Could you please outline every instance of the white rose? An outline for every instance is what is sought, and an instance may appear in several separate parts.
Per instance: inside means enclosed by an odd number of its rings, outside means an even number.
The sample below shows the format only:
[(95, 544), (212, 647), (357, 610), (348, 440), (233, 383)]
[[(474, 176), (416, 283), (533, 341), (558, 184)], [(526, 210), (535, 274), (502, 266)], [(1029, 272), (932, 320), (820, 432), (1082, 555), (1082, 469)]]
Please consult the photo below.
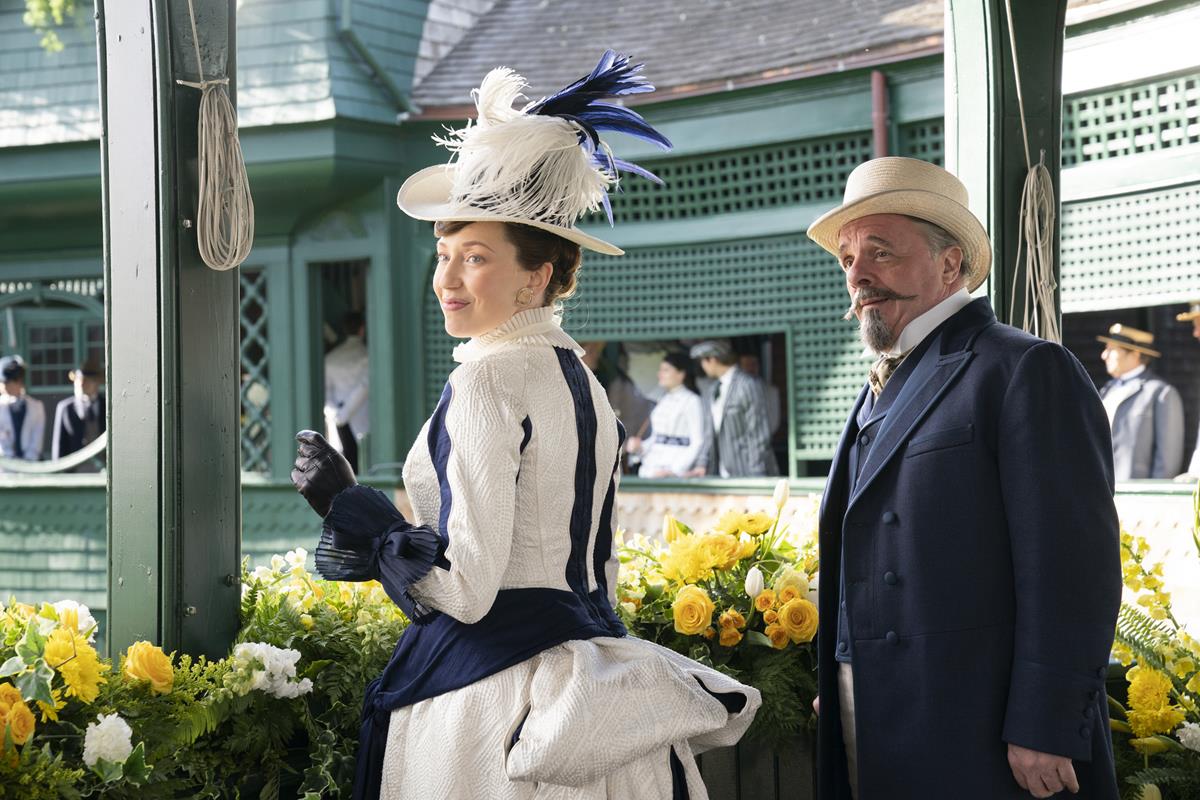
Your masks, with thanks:
[(100, 758), (113, 763), (123, 764), (133, 750), (131, 739), (132, 731), (130, 727), (117, 713), (107, 715), (99, 715), (97, 723), (89, 723), (85, 733), (83, 760), (88, 767), (94, 767)]
[(756, 598), (764, 589), (765, 582), (763, 574), (759, 568), (756, 566), (750, 568), (747, 574), (744, 587), (747, 595), (752, 599)]

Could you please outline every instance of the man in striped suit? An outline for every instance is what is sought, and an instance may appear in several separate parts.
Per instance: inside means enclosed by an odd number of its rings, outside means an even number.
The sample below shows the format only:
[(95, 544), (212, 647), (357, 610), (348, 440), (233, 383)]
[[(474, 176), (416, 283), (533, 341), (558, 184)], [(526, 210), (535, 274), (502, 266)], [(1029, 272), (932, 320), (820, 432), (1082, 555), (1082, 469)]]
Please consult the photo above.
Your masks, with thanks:
[(726, 477), (758, 477), (775, 475), (778, 471), (771, 445), (765, 389), (761, 380), (740, 370), (736, 365), (736, 356), (727, 341), (712, 340), (699, 343), (691, 349), (691, 358), (698, 360), (705, 374), (715, 380), (704, 390), (703, 397), (707, 411), (706, 419), (711, 426), (710, 449), (699, 458), (706, 471), (698, 473)]

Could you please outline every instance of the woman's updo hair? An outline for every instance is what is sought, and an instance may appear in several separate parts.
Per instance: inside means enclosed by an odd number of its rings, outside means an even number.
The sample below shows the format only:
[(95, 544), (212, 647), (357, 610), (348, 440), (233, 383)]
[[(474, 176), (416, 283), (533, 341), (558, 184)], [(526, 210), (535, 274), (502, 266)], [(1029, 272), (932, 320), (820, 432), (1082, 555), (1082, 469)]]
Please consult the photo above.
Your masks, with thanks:
[[(544, 263), (550, 263), (553, 269), (545, 291), (545, 306), (569, 298), (576, 290), (578, 273), (582, 258), (581, 246), (555, 234), (532, 226), (510, 222), (502, 222), (507, 238), (516, 247), (518, 263), (527, 271), (535, 271)], [(439, 237), (453, 234), (472, 223), (468, 221), (435, 222), (434, 229), (435, 235)]]

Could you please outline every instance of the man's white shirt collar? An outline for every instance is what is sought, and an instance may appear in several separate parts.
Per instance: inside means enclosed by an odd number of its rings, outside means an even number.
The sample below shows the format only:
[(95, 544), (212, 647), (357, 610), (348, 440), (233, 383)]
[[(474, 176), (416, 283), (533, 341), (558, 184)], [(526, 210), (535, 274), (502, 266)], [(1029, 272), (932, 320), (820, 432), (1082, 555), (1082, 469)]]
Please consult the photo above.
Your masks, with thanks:
[(1116, 380), (1123, 383), (1132, 381), (1146, 371), (1147, 367), (1145, 364), (1142, 364), (1117, 377)]
[(880, 355), (897, 356), (906, 353), (918, 345), (941, 324), (973, 301), (970, 292), (964, 287), (959, 290), (911, 321), (904, 327), (892, 348), (882, 353), (878, 353), (868, 348), (864, 351), (865, 355), (876, 357)]

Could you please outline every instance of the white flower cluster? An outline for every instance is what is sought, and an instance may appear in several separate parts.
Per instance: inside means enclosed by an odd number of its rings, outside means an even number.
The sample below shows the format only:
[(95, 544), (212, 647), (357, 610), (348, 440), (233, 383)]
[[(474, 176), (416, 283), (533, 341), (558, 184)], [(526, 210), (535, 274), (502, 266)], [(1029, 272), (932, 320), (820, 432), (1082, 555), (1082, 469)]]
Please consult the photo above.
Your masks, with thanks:
[[(250, 581), (257, 580), (264, 588), (268, 594), (285, 596), (292, 607), (303, 614), (309, 612), (322, 596), (314, 582), (314, 578), (305, 568), (308, 552), (303, 548), (297, 548), (282, 556), (276, 554), (271, 557), (270, 566), (258, 565), (250, 574)], [(243, 598), (250, 591), (250, 585), (245, 582), (242, 587)]]
[(1184, 723), (1178, 731), (1177, 736), (1184, 747), (1193, 751), (1200, 752), (1200, 724), (1194, 723)]
[(259, 690), (278, 698), (294, 698), (312, 691), (312, 681), (307, 678), (296, 681), (296, 664), (301, 655), (297, 650), (278, 648), (265, 643), (249, 642), (236, 645), (230, 659), (233, 671), (226, 679), (226, 685), (241, 696), (252, 690)]
[(132, 729), (117, 713), (106, 715), (99, 715), (97, 723), (89, 723), (85, 732), (84, 743), (83, 760), (88, 767), (94, 767), (99, 759), (118, 764), (123, 764), (132, 752)]
[(64, 611), (75, 611), (77, 620), (77, 631), (82, 635), (86, 635), (88, 641), (94, 643), (98, 626), (88, 606), (73, 600), (63, 600), (52, 604), (61, 621), (64, 617)]

